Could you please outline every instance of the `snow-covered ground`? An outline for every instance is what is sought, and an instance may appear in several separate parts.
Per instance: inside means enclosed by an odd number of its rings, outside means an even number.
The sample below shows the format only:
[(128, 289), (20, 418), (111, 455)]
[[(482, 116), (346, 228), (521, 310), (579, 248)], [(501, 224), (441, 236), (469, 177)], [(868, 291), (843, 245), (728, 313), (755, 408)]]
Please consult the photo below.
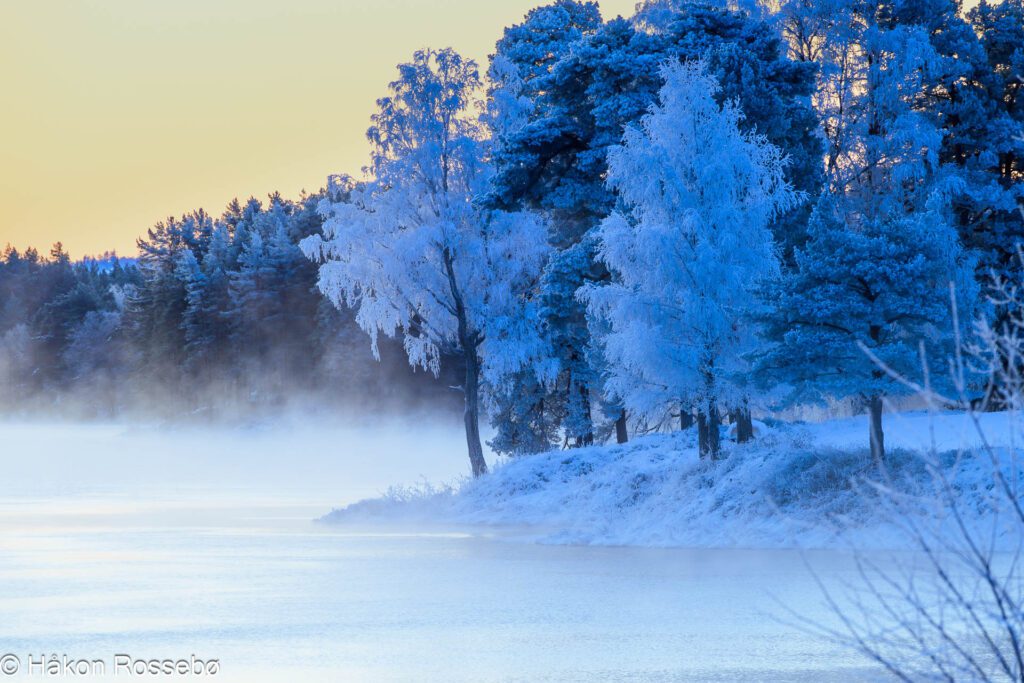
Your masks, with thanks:
[[(501, 463), (491, 475), (453, 487), (394, 489), (387, 495), (336, 510), (324, 519), (333, 523), (422, 522), (499, 525), (521, 528), (524, 538), (558, 544), (725, 547), (841, 547), (855, 539), (857, 546), (894, 547), (903, 542), (863, 484), (881, 478), (868, 453), (866, 416), (810, 424), (761, 426), (759, 439), (748, 445), (727, 444), (722, 461), (702, 464), (697, 455), (694, 431), (638, 438), (626, 445), (551, 452)], [(964, 413), (914, 413), (886, 415), (890, 475), (915, 485), (927, 483), (921, 453), (939, 452), (969, 509), (983, 509), (986, 487), (992, 476), (989, 457), (973, 452), (983, 437), (1008, 461), (1018, 432), (1012, 414), (981, 414), (978, 423)]]

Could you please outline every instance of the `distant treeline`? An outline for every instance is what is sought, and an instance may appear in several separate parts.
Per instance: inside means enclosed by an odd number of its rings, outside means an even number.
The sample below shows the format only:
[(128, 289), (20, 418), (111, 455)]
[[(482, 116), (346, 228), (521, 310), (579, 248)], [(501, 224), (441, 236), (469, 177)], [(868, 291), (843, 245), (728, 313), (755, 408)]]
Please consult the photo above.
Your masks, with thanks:
[(126, 413), (225, 418), (265, 409), (277, 411), (295, 399), (364, 413), (385, 408), (412, 409), (462, 401), (448, 372), (439, 378), (410, 369), (398, 343), (382, 339), (378, 364), (351, 313), (334, 307), (316, 291), (316, 266), (303, 256), (296, 243), (322, 228), (316, 206), (323, 194), (317, 193), (292, 202), (274, 194), (266, 202), (234, 200), (218, 219), (201, 210), (157, 225), (138, 241), (139, 258), (121, 259), (112, 254), (74, 261), (58, 242), (46, 256), (31, 247), (21, 252), (8, 245), (0, 259), (0, 406), (6, 413), (57, 410), (78, 417), (108, 417)]

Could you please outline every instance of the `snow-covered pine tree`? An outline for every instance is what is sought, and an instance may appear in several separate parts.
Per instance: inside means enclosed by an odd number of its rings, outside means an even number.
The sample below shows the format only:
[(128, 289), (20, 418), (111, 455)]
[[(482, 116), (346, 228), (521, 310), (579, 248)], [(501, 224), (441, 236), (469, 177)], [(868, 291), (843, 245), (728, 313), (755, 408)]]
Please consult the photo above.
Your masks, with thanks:
[[(1016, 209), (1024, 200), (1024, 174), (1018, 164), (1016, 184), (1004, 160), (1019, 158), (1024, 150), (1024, 116), (1013, 95), (1023, 87), (1017, 78), (1024, 66), (1024, 13), (1019, 0), (1006, 0), (995, 7), (982, 2), (965, 17), (957, 0), (905, 0), (895, 4), (892, 21), (900, 25), (918, 27), (927, 33), (936, 63), (923, 75), (923, 96), (916, 106), (940, 127), (943, 136), (938, 160), (956, 174), (956, 185), (950, 189), (951, 216), (965, 247), (977, 252), (979, 282), (989, 283), (993, 270), (1000, 275), (1016, 279), (1020, 276), (1017, 246), (1024, 238), (1024, 217)], [(1006, 43), (1015, 45), (1007, 55)]]
[[(295, 204), (283, 231), (277, 231), (268, 246), (268, 255), (276, 271), (277, 292), (274, 309), (270, 318), (266, 323), (272, 337), (272, 356), (269, 361), (274, 365), (276, 382), (294, 389), (298, 378), (312, 386), (325, 383), (326, 378), (320, 375), (321, 359), (315, 350), (323, 339), (320, 328), (322, 320), (320, 309), (326, 302), (317, 290), (317, 268), (303, 253), (299, 246), (300, 240), (311, 234), (319, 234), (322, 221), (311, 203), (298, 208)], [(364, 342), (353, 347), (352, 342), (359, 340), (359, 335), (352, 335), (346, 352), (350, 354), (358, 352), (364, 363), (361, 373), (365, 375), (380, 375), (379, 371), (373, 367), (372, 357)], [(361, 391), (356, 377), (346, 378), (346, 390), (354, 393)], [(351, 320), (352, 313), (346, 310), (345, 315), (351, 330), (361, 333)]]
[(851, 0), (836, 8), (835, 20), (844, 28), (840, 42), (822, 48), (829, 63), (819, 95), (829, 146), (827, 161), (829, 188), (817, 204), (810, 226), (808, 244), (797, 252), (797, 267), (774, 287), (773, 313), (768, 335), (778, 343), (760, 359), (763, 370), (794, 388), (790, 400), (825, 397), (862, 397), (870, 409), (870, 445), (874, 459), (884, 459), (883, 398), (902, 387), (857, 346), (861, 345), (896, 372), (911, 376), (920, 372), (919, 343), (927, 342), (932, 360), (941, 362), (933, 376), (937, 380), (945, 376), (944, 361), (953, 341), (948, 284), (956, 283), (961, 319), (968, 320), (977, 293), (948, 211), (949, 188), (957, 186), (938, 163), (943, 134), (928, 114), (917, 109), (929, 76), (941, 61), (924, 28), (893, 22), (890, 4), (876, 0)]
[[(956, 146), (946, 145), (956, 153), (954, 160), (962, 166), (972, 181), (960, 196), (964, 241), (979, 252), (979, 274), (985, 283), (992, 275), (1007, 282), (1021, 282), (1024, 274), (1018, 250), (1024, 241), (1024, 3), (1020, 0), (1003, 0), (994, 4), (983, 0), (969, 12), (968, 18), (981, 43), (985, 69), (981, 78), (978, 111), (967, 111), (962, 115), (973, 123), (971, 136)], [(1013, 302), (1004, 302), (995, 307), (993, 324), (997, 329), (1006, 324), (1016, 315)], [(999, 408), (999, 401), (994, 401), (992, 405)]]
[(251, 213), (249, 219), (236, 227), (236, 242), (241, 248), (236, 267), (229, 274), (229, 303), (223, 314), (229, 323), (232, 344), (246, 351), (237, 361), (238, 369), (238, 374), (259, 381), (261, 386), (249, 386), (251, 396), (265, 395), (272, 399), (282, 396), (312, 372), (315, 362), (305, 350), (315, 337), (317, 300), (309, 291), (315, 279), (312, 266), (302, 253), (295, 238), (301, 234), (293, 224), (298, 206), (274, 194), (269, 197), (266, 208)]
[(186, 305), (181, 323), (185, 338), (185, 365), (188, 370), (203, 378), (210, 379), (219, 372), (223, 372), (230, 356), (229, 352), (230, 320), (226, 314), (230, 309), (229, 274), (234, 268), (231, 238), (227, 225), (220, 221), (213, 229), (206, 252), (199, 262), (191, 250), (182, 251), (178, 261), (178, 277), (185, 283)]
[[(540, 377), (534, 368), (526, 368), (503, 382), (503, 388), (492, 392), (492, 425), (497, 433), (491, 445), (496, 451), (517, 454), (543, 451), (555, 444), (561, 432), (567, 443), (581, 445), (592, 442), (594, 429), (590, 401), (590, 384), (595, 376), (586, 360), (588, 340), (582, 309), (572, 296), (580, 280), (579, 268), (590, 268), (590, 258), (579, 258), (581, 250), (572, 248), (578, 236), (567, 239), (558, 224), (575, 219), (564, 212), (557, 212), (537, 194), (525, 190), (551, 147), (572, 144), (560, 127), (551, 127), (549, 117), (557, 117), (565, 125), (566, 99), (547, 97), (554, 67), (585, 37), (594, 33), (602, 25), (597, 3), (572, 0), (558, 0), (530, 11), (521, 23), (507, 28), (497, 44), (488, 72), (488, 121), (494, 143), (493, 154), (498, 173), (490, 190), (490, 205), (505, 209), (527, 207), (544, 212), (560, 236), (552, 241), (568, 252), (558, 254), (545, 272), (542, 288), (546, 341), (532, 365), (544, 368), (552, 357), (559, 361), (553, 377)], [(524, 191), (531, 197), (524, 201)], [(575, 104), (583, 109), (582, 100)]]
[(273, 290), (271, 286), (275, 273), (268, 256), (265, 238), (258, 229), (250, 233), (248, 242), (244, 246), (238, 259), (237, 268), (229, 274), (229, 289), (230, 305), (225, 314), (230, 322), (232, 343), (237, 347), (246, 349), (246, 353), (260, 359), (266, 352), (263, 335), (259, 333), (263, 321), (268, 316), (273, 305)]
[(498, 40), (487, 71), (489, 105), (493, 107), (494, 117), (490, 122), (494, 133), (498, 136), (517, 133), (520, 126), (536, 116), (532, 108), (542, 104), (541, 94), (553, 68), (568, 52), (572, 46), (601, 27), (601, 16), (596, 2), (571, 0), (557, 0), (529, 11), (521, 23), (504, 29), (502, 38)]
[(140, 283), (134, 290), (125, 310), (126, 325), (135, 353), (132, 363), (138, 371), (154, 380), (173, 386), (180, 378), (180, 369), (184, 362), (185, 339), (182, 324), (187, 303), (185, 285), (178, 271), (179, 259), (186, 250), (199, 260), (207, 247), (213, 232), (213, 219), (200, 209), (179, 219), (170, 218), (147, 231), (147, 237), (138, 239)]
[(185, 298), (185, 305), (182, 315), (181, 327), (184, 332), (185, 348), (185, 363), (194, 368), (200, 364), (199, 358), (203, 356), (202, 350), (207, 346), (202, 313), (207, 285), (207, 279), (194, 253), (190, 250), (184, 250), (178, 255), (175, 268), (175, 277), (183, 283)]
[(618, 194), (621, 208), (604, 220), (600, 226), (598, 256), (611, 272), (611, 283), (581, 289), (591, 315), (599, 321), (600, 342), (608, 362), (607, 390), (632, 413), (657, 419), (681, 402), (697, 407), (702, 457), (718, 457), (719, 411), (724, 404), (738, 407), (742, 398), (733, 376), (743, 368), (742, 353), (750, 349), (749, 318), (759, 304), (752, 294), (757, 284), (778, 273), (778, 259), (770, 225), (776, 215), (791, 208), (799, 198), (785, 178), (786, 161), (781, 151), (761, 136), (741, 130), (742, 113), (734, 100), (720, 105), (714, 100), (720, 86), (701, 61), (664, 65), (659, 101), (636, 127), (627, 128), (622, 145), (609, 152), (608, 184)]
[(531, 215), (489, 212), (474, 201), (487, 184), (486, 148), (474, 105), (481, 85), (476, 65), (449, 49), (417, 51), (411, 63), (399, 65), (399, 78), (390, 84), (390, 95), (380, 100), (368, 136), (372, 145), (372, 180), (352, 191), (349, 202), (323, 202), (324, 235), (306, 237), (301, 246), (308, 257), (321, 262), (319, 287), (335, 305), (355, 308), (357, 322), (370, 336), (375, 352), (378, 333), (395, 337), (400, 331), (410, 364), (439, 373), (442, 354), (460, 355), (465, 367), (465, 431), (473, 475), (487, 472), (479, 431), (481, 375), (492, 370), (495, 377), (511, 375), (532, 352), (525, 339), (533, 336), (534, 320), (522, 313), (528, 287), (533, 287), (547, 252), (543, 225)]
[(1024, 15), (1024, 0), (1003, 0), (995, 4), (983, 0), (968, 14), (973, 26), (980, 33), (983, 47), (988, 59), (990, 76), (987, 86), (989, 98), (1001, 104), (997, 118), (990, 122), (989, 138), (997, 145), (992, 151), (998, 154), (999, 183), (1017, 196), (1020, 220), (1024, 221), (1024, 123)]

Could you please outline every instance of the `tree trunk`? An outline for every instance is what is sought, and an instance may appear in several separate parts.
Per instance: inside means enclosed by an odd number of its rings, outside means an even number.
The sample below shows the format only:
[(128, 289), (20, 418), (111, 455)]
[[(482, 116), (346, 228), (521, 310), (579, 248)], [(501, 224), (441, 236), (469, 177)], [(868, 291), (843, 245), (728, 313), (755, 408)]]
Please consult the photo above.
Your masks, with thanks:
[[(451, 294), (455, 305), (455, 312), (458, 325), (458, 336), (465, 361), (466, 376), (464, 390), (464, 419), (468, 450), (473, 476), (478, 477), (487, 473), (487, 466), (484, 457), (479, 431), (479, 359), (476, 351), (482, 339), (478, 333), (470, 331), (467, 313), (455, 273), (452, 255), (446, 247), (443, 252), (443, 257)], [(448, 178), (445, 174), (445, 185)]]
[(594, 445), (594, 437), (592, 429), (591, 408), (589, 386), (582, 382), (578, 384), (578, 388), (580, 395), (581, 409), (588, 431), (577, 438), (577, 447), (586, 447)]
[(615, 423), (616, 435), (618, 445), (627, 443), (629, 439), (628, 434), (626, 412), (624, 408)]
[(706, 415), (703, 411), (699, 411), (697, 415), (698, 439), (698, 448), (699, 456), (702, 460), (706, 457), (708, 448), (708, 427)]
[(680, 407), (680, 428), (683, 432), (693, 426), (694, 422), (693, 415), (686, 408)]
[(754, 434), (752, 419), (749, 407), (748, 408), (745, 401), (743, 406), (733, 411), (733, 421), (736, 426), (736, 437), (737, 443), (746, 443), (753, 440)]
[(717, 460), (720, 454), (720, 447), (721, 443), (720, 434), (721, 417), (716, 402), (711, 402), (709, 410), (709, 452), (710, 456), (713, 460)]
[(883, 407), (883, 400), (881, 395), (876, 395), (869, 398), (870, 429), (870, 448), (873, 461), (877, 464), (884, 462), (885, 454), (884, 436), (882, 423)]
[(706, 411), (702, 410), (697, 413), (698, 435), (698, 447), (700, 458), (714, 460), (718, 459), (720, 448), (720, 415), (716, 404), (712, 401)]
[(479, 430), (479, 362), (475, 348), (465, 350), (466, 376), (464, 391), (465, 395), (465, 403), (464, 418), (467, 443), (473, 476), (477, 477), (487, 473), (487, 466), (484, 458)]

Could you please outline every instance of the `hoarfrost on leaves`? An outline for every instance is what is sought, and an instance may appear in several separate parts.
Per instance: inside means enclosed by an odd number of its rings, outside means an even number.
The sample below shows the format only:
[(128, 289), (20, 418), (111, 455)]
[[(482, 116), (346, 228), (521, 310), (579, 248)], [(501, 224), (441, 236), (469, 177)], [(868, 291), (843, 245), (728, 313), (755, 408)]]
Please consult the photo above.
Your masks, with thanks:
[(715, 103), (719, 85), (702, 62), (667, 64), (662, 71), (665, 82), (658, 101), (636, 127), (627, 128), (622, 145), (609, 153), (608, 184), (620, 196), (620, 207), (600, 225), (598, 255), (613, 275), (610, 283), (581, 289), (591, 314), (608, 325), (599, 340), (610, 365), (606, 390), (634, 413), (655, 420), (680, 401), (687, 406), (707, 405), (719, 400), (735, 406), (742, 398), (743, 353), (755, 342), (748, 317), (759, 305), (754, 295), (755, 286), (778, 273), (779, 266), (770, 226), (772, 219), (800, 199), (785, 179), (786, 157), (760, 135), (741, 131), (742, 114), (735, 102)]

